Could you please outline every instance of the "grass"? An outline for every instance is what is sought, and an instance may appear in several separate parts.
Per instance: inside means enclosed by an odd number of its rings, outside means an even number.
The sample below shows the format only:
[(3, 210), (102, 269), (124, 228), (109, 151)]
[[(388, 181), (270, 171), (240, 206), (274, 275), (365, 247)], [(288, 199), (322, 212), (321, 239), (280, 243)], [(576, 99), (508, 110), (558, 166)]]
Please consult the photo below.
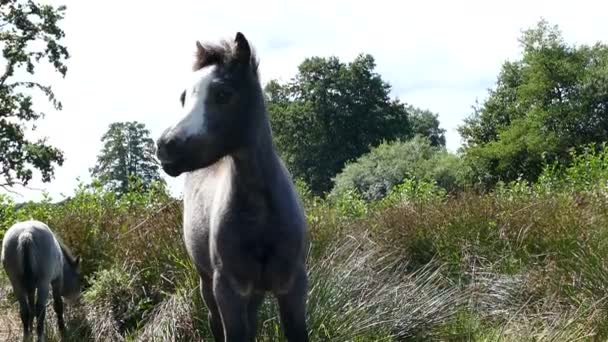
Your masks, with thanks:
[[(382, 201), (366, 203), (354, 194), (322, 200), (303, 193), (310, 231), (308, 321), (312, 341), (570, 341), (575, 340), (598, 341), (608, 339), (608, 265), (603, 257), (608, 251), (608, 192), (605, 188), (549, 190), (515, 184), (488, 194), (464, 193), (451, 197), (410, 183)], [(45, 202), (11, 211), (9, 202), (3, 212), (1, 231), (13, 222), (30, 216), (48, 222), (76, 253), (83, 256), (86, 286), (81, 305), (68, 309), (69, 341), (187, 341), (211, 338), (204, 305), (200, 299), (197, 276), (185, 252), (181, 238), (181, 204), (157, 193), (133, 194), (120, 198), (97, 189), (82, 188), (72, 200), (60, 205)], [(0, 317), (11, 330), (1, 332), (3, 340), (19, 340), (21, 332), (16, 306), (2, 273), (0, 277)], [(268, 296), (260, 312), (258, 341), (280, 341), (282, 336), (274, 299)], [(50, 302), (47, 311), (49, 339), (57, 340), (53, 309)]]
[(19, 334), (21, 330), (21, 322), (17, 311), (17, 306), (13, 305), (13, 297), (9, 281), (5, 273), (1, 271), (0, 276), (0, 341), (8, 341), (14, 336)]

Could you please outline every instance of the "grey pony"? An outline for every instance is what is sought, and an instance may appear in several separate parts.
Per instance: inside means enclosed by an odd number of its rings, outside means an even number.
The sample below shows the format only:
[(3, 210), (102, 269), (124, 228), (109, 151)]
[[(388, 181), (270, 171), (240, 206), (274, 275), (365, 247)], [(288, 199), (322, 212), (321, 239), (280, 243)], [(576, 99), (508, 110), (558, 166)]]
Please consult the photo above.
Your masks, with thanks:
[(157, 140), (157, 155), (165, 172), (173, 178), (185, 173), (183, 235), (186, 248), (199, 274), (201, 294), (209, 311), (209, 321), (215, 341), (255, 341), (258, 310), (267, 292), (271, 292), (278, 301), (280, 318), (284, 334), (288, 341), (308, 341), (306, 317), (307, 276), (305, 264), (306, 238), (306, 222), (304, 212), (290, 175), (275, 150), (263, 92), (259, 79), (257, 58), (245, 36), (239, 31), (233, 41), (224, 40), (219, 43), (197, 43), (192, 79), (180, 96), (184, 119), (166, 129)]
[(69, 303), (78, 299), (81, 290), (80, 257), (74, 258), (68, 248), (61, 243), (46, 224), (35, 220), (29, 220), (14, 224), (5, 233), (2, 243), (1, 261), (11, 283), (14, 293), (18, 300), (23, 328), (23, 340), (29, 340), (32, 334), (34, 317), (37, 321), (36, 333), (38, 341), (45, 341), (44, 325), (49, 288), (52, 288), (52, 295), (60, 334), (64, 336), (65, 328), (63, 313), (64, 306), (62, 297), (66, 297)]

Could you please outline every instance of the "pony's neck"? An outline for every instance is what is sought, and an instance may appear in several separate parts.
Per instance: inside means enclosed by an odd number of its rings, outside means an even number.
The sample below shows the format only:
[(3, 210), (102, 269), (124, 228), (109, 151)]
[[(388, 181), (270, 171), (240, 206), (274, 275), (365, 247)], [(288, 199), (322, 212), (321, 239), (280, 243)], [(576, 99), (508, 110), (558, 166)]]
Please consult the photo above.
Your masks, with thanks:
[(64, 242), (59, 242), (61, 251), (64, 259), (65, 261), (71, 263), (69, 264), (73, 264), (75, 261), (75, 260), (71, 252), (63, 243)]
[(274, 179), (276, 170), (277, 157), (274, 146), (269, 122), (264, 109), (261, 122), (254, 137), (249, 145), (240, 149), (231, 156), (234, 164), (235, 181), (239, 187), (244, 187), (250, 190), (262, 190), (270, 185), (268, 184)]

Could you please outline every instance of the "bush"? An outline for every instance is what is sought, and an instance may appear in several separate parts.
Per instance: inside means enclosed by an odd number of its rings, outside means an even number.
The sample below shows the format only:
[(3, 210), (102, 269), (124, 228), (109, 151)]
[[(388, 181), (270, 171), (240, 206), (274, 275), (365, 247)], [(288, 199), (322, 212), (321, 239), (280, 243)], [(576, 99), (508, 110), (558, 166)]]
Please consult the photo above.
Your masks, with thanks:
[(16, 211), (15, 204), (9, 196), (0, 193), (0, 240), (1, 242), (6, 231), (15, 222)]
[(582, 192), (605, 191), (608, 186), (608, 149), (605, 142), (600, 145), (592, 144), (586, 145), (570, 151), (570, 156), (572, 163), (566, 167), (561, 167), (556, 163), (545, 167), (539, 179), (537, 189), (547, 191), (550, 189), (565, 192)]
[(495, 192), (498, 196), (515, 198), (516, 197), (524, 197), (541, 196), (552, 194), (559, 196), (569, 196), (575, 194), (590, 194), (594, 196), (606, 197), (608, 193), (608, 150), (605, 143), (598, 147), (594, 144), (587, 145), (570, 151), (571, 164), (567, 166), (562, 166), (557, 163), (548, 164), (543, 167), (543, 170), (536, 183), (532, 183), (528, 181), (520, 179), (506, 183), (502, 182), (498, 182)]
[(455, 191), (463, 188), (465, 179), (466, 170), (458, 157), (447, 152), (443, 148), (432, 146), (429, 139), (418, 136), (408, 141), (397, 141), (389, 143), (384, 142), (356, 160), (346, 165), (340, 174), (334, 178), (334, 187), (332, 191), (332, 195), (338, 195), (353, 191), (359, 192), (363, 198), (368, 201), (381, 199), (389, 193), (393, 187), (407, 179), (412, 179), (420, 181), (435, 181), (440, 186), (449, 191)]
[(440, 187), (444, 189), (449, 193), (455, 193), (466, 189), (471, 177), (471, 171), (463, 161), (460, 156), (442, 150), (433, 155), (430, 159), (422, 162), (421, 164), (420, 179), (428, 181), (434, 181)]
[(418, 203), (439, 203), (446, 198), (446, 191), (442, 188), (438, 186), (436, 182), (419, 181), (408, 179), (406, 179), (403, 183), (396, 185), (387, 196), (378, 202), (381, 206), (398, 206), (413, 202)]
[(92, 334), (94, 340), (120, 341), (127, 334), (137, 328), (145, 312), (150, 309), (152, 303), (144, 289), (139, 275), (131, 270), (115, 265), (113, 268), (96, 272), (90, 281), (90, 286), (83, 296), (87, 314), (87, 320), (92, 323)]

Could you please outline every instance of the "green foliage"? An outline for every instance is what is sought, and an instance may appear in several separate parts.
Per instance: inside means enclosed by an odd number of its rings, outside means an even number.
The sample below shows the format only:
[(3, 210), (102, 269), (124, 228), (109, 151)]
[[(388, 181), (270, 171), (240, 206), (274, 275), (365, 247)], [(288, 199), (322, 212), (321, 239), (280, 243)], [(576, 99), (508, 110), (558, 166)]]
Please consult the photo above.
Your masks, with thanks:
[(337, 196), (332, 194), (328, 199), (333, 207), (336, 209), (340, 216), (350, 218), (354, 218), (363, 217), (368, 211), (368, 206), (359, 193), (355, 191), (347, 191)]
[(56, 110), (61, 110), (61, 103), (55, 99), (55, 94), (50, 86), (41, 84), (32, 77), (45, 57), (56, 71), (65, 76), (67, 69), (65, 62), (69, 57), (68, 51), (61, 41), (65, 34), (58, 24), (63, 18), (65, 6), (56, 7), (31, 1), (9, 0), (0, 2), (0, 46), (2, 46), (2, 64), (5, 65), (4, 71), (0, 76), (0, 187), (10, 187), (17, 183), (27, 185), (32, 178), (35, 170), (40, 171), (43, 182), (49, 182), (53, 176), (55, 167), (63, 164), (63, 153), (58, 149), (48, 144), (45, 139), (34, 141), (26, 138), (28, 128), (35, 129), (34, 122), (43, 117), (44, 113), (37, 111), (34, 107), (32, 96), (33, 91), (41, 92), (52, 103)]
[(519, 61), (504, 63), (495, 88), (490, 91), (488, 99), (478, 107), (459, 129), (464, 140), (467, 160), (475, 171), (477, 181), (487, 188), (501, 181), (508, 182), (521, 178), (534, 182), (541, 173), (545, 163), (558, 162), (566, 166), (571, 160), (568, 152), (571, 148), (590, 143), (608, 141), (608, 46), (598, 43), (592, 46), (571, 46), (565, 43), (557, 26), (551, 27), (542, 19), (535, 28), (524, 31), (520, 40), (524, 53)]
[(332, 192), (338, 194), (350, 190), (360, 192), (365, 199), (370, 200), (382, 198), (397, 184), (408, 178), (412, 178), (418, 175), (417, 169), (421, 161), (430, 159), (437, 150), (429, 144), (429, 140), (419, 137), (408, 141), (398, 141), (391, 143), (384, 142), (353, 162), (346, 165), (342, 172), (335, 177), (335, 186)]
[(608, 191), (608, 148), (604, 142), (599, 146), (592, 144), (581, 146), (577, 149), (572, 149), (569, 154), (572, 161), (569, 166), (563, 166), (556, 162), (544, 165), (543, 170), (536, 183), (532, 183), (522, 179), (517, 180), (507, 183), (503, 182), (499, 182), (496, 188), (496, 192), (499, 196), (515, 198), (522, 197), (539, 196), (549, 194), (589, 193), (596, 196), (604, 196)]
[(370, 152), (347, 164), (342, 171), (334, 180), (335, 185), (331, 194), (341, 194), (351, 191), (359, 192), (365, 200), (378, 200), (387, 195), (393, 187), (408, 179), (420, 181), (436, 182), (440, 186), (448, 191), (454, 191), (463, 188), (466, 181), (467, 171), (459, 157), (451, 154), (441, 147), (433, 146), (430, 139), (420, 136), (416, 136), (412, 139), (407, 141), (396, 141), (389, 143), (384, 142), (376, 147), (372, 148)]
[[(569, 166), (561, 169), (556, 164), (551, 168), (547, 167), (541, 176), (539, 183), (540, 186), (548, 187), (551, 180), (556, 180), (560, 181), (562, 190), (579, 191), (606, 191), (608, 186), (608, 149), (605, 142), (598, 147), (594, 144), (582, 146), (578, 150), (572, 150), (570, 156), (572, 161)], [(554, 188), (557, 184), (552, 184)]]
[(0, 2), (0, 45), (2, 49), (2, 63), (5, 67), (4, 72), (0, 74), (0, 186), (9, 187), (17, 183), (27, 185), (32, 178), (35, 170), (40, 171), (43, 182), (48, 182), (53, 178), (55, 165), (61, 166), (64, 160), (63, 153), (58, 149), (48, 144), (45, 139), (34, 141), (26, 138), (27, 129), (35, 129), (34, 123), (45, 114), (35, 109), (32, 97), (33, 91), (41, 92), (51, 102), (56, 110), (61, 110), (61, 103), (56, 100), (52, 87), (39, 83), (32, 77), (45, 57), (54, 70), (65, 76), (67, 69), (65, 62), (69, 57), (68, 51), (62, 43), (64, 32), (59, 26), (64, 14), (65, 6), (56, 7), (31, 1), (9, 0)]
[(8, 196), (0, 193), (0, 241), (2, 241), (5, 232), (16, 219), (16, 210), (14, 201)]
[[(115, 292), (121, 291), (125, 288), (131, 287), (131, 275), (125, 270), (118, 268), (113, 268), (111, 269), (102, 269), (91, 276), (90, 286), (83, 296), (84, 302), (94, 302), (99, 299), (107, 298), (111, 298)], [(116, 304), (122, 304), (121, 302)]]
[(430, 112), (429, 110), (424, 110), (411, 106), (407, 107), (408, 116), (413, 134), (422, 136), (428, 138), (432, 146), (445, 146), (446, 142), (445, 137), (445, 129), (440, 128), (440, 123), (438, 118), (438, 114)]
[(434, 181), (437, 185), (450, 193), (454, 193), (465, 190), (468, 186), (471, 175), (471, 170), (461, 156), (449, 152), (445, 150), (441, 150), (436, 153), (428, 160), (422, 161), (420, 165), (421, 169), (419, 178), (429, 181)]
[(387, 196), (380, 201), (381, 205), (399, 205), (407, 202), (426, 203), (431, 202), (440, 201), (446, 198), (446, 191), (440, 187), (433, 181), (429, 182), (425, 181), (418, 181), (411, 179), (407, 179), (395, 186)]
[(149, 188), (153, 182), (163, 181), (160, 176), (158, 163), (155, 157), (155, 148), (153, 140), (149, 136), (150, 132), (146, 129), (144, 124), (136, 122), (117, 122), (110, 124), (108, 131), (102, 136), (103, 148), (98, 157), (96, 165), (91, 170), (91, 176), (96, 179), (104, 186), (119, 194), (131, 193), (133, 187), (138, 187), (142, 190)]
[(330, 190), (332, 177), (341, 169), (346, 162), (368, 151), (369, 147), (376, 145), (384, 139), (389, 140), (412, 136), (405, 105), (389, 97), (390, 87), (375, 71), (375, 61), (371, 55), (360, 55), (351, 63), (343, 63), (335, 57), (325, 58), (315, 57), (306, 59), (300, 64), (298, 73), (295, 78), (285, 84), (280, 84), (276, 81), (269, 82), (265, 89), (274, 138), (278, 149), (291, 172), (308, 183), (312, 191), (317, 195)]

